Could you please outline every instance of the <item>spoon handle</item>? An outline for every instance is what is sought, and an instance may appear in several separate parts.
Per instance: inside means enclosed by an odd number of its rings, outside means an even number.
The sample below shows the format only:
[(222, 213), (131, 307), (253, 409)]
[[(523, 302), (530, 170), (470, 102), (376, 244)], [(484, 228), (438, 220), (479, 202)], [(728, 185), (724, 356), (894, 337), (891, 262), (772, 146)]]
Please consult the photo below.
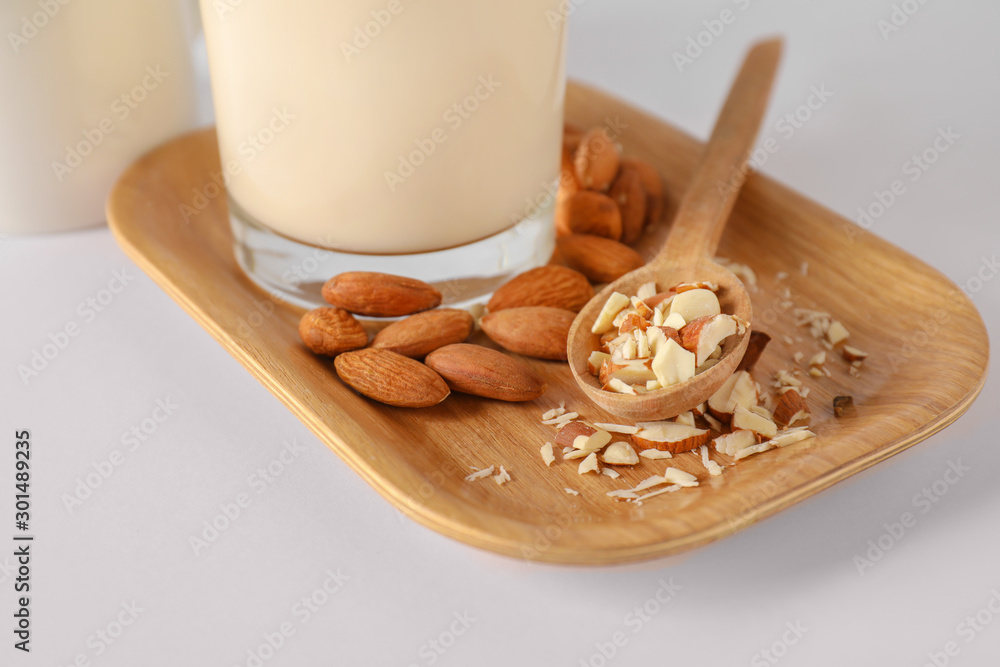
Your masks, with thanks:
[(674, 263), (713, 257), (745, 177), (744, 168), (766, 109), (768, 99), (782, 51), (782, 39), (775, 38), (755, 44), (748, 53), (717, 120), (715, 126), (681, 202), (666, 243), (653, 261), (657, 263), (669, 262)]

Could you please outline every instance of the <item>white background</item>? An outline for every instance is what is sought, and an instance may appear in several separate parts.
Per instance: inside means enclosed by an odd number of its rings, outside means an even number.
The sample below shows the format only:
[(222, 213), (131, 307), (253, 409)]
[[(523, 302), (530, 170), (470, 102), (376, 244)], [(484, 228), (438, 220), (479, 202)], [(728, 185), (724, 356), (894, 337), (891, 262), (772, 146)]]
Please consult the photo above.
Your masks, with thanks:
[[(431, 665), (438, 665), (769, 664), (758, 652), (781, 640), (788, 622), (807, 629), (794, 645), (777, 648), (785, 665), (923, 664), (953, 640), (959, 654), (937, 657), (938, 664), (981, 665), (1000, 654), (1000, 618), (970, 633), (958, 626), (992, 602), (1000, 610), (1000, 450), (997, 382), (991, 382), (966, 417), (916, 447), (737, 535), (673, 561), (626, 568), (585, 569), (544, 566), (495, 556), (446, 539), (402, 517), (342, 463), (122, 254), (107, 230), (0, 241), (1, 350), (0, 542), (10, 533), (13, 430), (30, 427), (34, 444), (34, 651), (27, 657), (11, 649), (12, 575), (0, 569), (0, 664), (66, 665), (81, 653), (96, 666), (248, 665), (248, 652), (288, 620), (296, 631), (266, 665)], [(903, 162), (931, 145), (939, 128), (952, 128), (961, 138), (871, 228), (964, 285), (1000, 250), (997, 153), (1000, 149), (1000, 43), (996, 38), (1000, 4), (986, 0), (927, 0), (901, 29), (884, 38), (876, 23), (893, 12), (890, 0), (656, 2), (587, 0), (572, 12), (568, 73), (628, 99), (699, 136), (706, 136), (744, 48), (755, 38), (778, 31), (788, 37), (785, 61), (764, 132), (805, 101), (812, 86), (825, 86), (834, 96), (766, 164), (765, 171), (850, 218), (902, 174)], [(77, 304), (106, 286), (117, 269), (135, 278), (27, 387), (14, 370), (77, 314)], [(117, 447), (122, 433), (150, 415), (160, 397), (180, 406), (83, 504), (69, 513), (60, 499)], [(695, 62), (679, 73), (671, 56), (726, 7), (737, 17)], [(226, 504), (245, 491), (253, 502), (211, 546), (196, 556), (188, 542)], [(918, 521), (863, 575), (855, 562), (906, 511)], [(328, 568), (349, 578), (305, 624), (292, 606), (322, 585)], [(116, 619), (121, 604), (134, 602), (143, 610), (134, 623), (98, 657), (92, 635)], [(958, 461), (970, 470), (925, 514), (912, 499)], [(249, 478), (295, 440), (302, 452), (258, 495)], [(1000, 316), (1000, 279), (986, 280), (972, 298), (991, 327)], [(641, 625), (627, 615), (655, 595), (662, 579), (682, 588)], [(427, 647), (463, 613), (475, 620), (441, 657)], [(609, 661), (596, 648), (621, 630), (627, 641)], [(0, 565), (13, 565), (4, 545)]]

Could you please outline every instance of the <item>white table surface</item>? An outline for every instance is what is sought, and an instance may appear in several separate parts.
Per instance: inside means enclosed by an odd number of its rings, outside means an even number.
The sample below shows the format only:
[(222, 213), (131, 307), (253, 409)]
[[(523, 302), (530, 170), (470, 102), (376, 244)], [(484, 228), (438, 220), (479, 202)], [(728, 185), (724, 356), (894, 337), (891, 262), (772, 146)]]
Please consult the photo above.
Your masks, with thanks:
[[(13, 548), (0, 547), (0, 664), (91, 665), (252, 665), (265, 634), (293, 629), (264, 665), (533, 665), (774, 664), (805, 665), (936, 664), (983, 665), (1000, 654), (1000, 418), (996, 380), (959, 422), (908, 451), (739, 534), (666, 563), (598, 569), (545, 566), (492, 555), (442, 537), (402, 517), (320, 442), (123, 254), (105, 227), (80, 233), (0, 240), (2, 316), (0, 543), (11, 545), (13, 430), (29, 427), (34, 445), (33, 650), (29, 656), (12, 649)], [(902, 28), (884, 39), (876, 23), (892, 14), (891, 0), (680, 2), (578, 0), (571, 18), (569, 75), (609, 90), (704, 138), (743, 50), (752, 39), (779, 31), (787, 36), (786, 58), (764, 133), (777, 134), (775, 122), (807, 100), (811, 86), (824, 86), (834, 95), (768, 160), (765, 171), (850, 218), (898, 177), (911, 155), (931, 146), (940, 127), (961, 137), (871, 228), (964, 285), (980, 271), (987, 278), (972, 298), (991, 327), (1000, 316), (1000, 278), (983, 264), (1000, 254), (1000, 205), (996, 196), (1000, 147), (1000, 44), (995, 35), (1000, 3), (970, 0), (924, 3)], [(24, 385), (15, 368), (71, 320), (82, 330), (39, 376)], [(683, 73), (673, 64), (672, 53), (727, 7), (736, 19)], [(240, 493), (251, 501), (210, 546), (195, 554), (189, 539)], [(81, 505), (68, 510), (63, 499), (116, 449), (122, 462)], [(92, 318), (78, 305), (105, 288), (117, 270), (129, 277), (128, 286)], [(153, 414), (159, 399), (177, 407), (132, 449), (121, 437)], [(880, 539), (892, 547), (861, 574), (855, 560)], [(908, 511), (916, 520), (897, 540), (883, 534)], [(914, 498), (936, 482), (948, 491), (932, 505)], [(968, 469), (951, 486), (943, 481), (951, 464)], [(314, 595), (324, 602), (306, 616), (299, 600)], [(665, 605), (655, 600), (664, 583), (679, 588)], [(265, 483), (254, 471), (269, 465), (282, 473)], [(320, 592), (330, 570), (340, 581), (331, 595)], [(108, 645), (97, 632), (117, 634), (119, 617), (131, 623)], [(135, 603), (134, 622), (122, 608)]]

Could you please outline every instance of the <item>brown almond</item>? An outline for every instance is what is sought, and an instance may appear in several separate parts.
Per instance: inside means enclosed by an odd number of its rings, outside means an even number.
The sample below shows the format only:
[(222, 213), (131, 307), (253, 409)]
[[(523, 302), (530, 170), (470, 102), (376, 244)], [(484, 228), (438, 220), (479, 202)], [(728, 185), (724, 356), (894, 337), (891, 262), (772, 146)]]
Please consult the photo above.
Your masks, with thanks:
[(564, 224), (571, 233), (582, 234), (590, 234), (616, 240), (620, 240), (622, 233), (622, 217), (617, 205), (609, 196), (594, 191), (582, 190), (569, 197), (563, 202), (560, 217), (564, 219)]
[(322, 291), (323, 298), (333, 305), (358, 314), (375, 317), (398, 317), (437, 307), (441, 303), (442, 297), (441, 293), (430, 285), (420, 280), (383, 273), (358, 271), (343, 273), (333, 277), (324, 284)]
[(797, 390), (793, 388), (782, 393), (778, 399), (776, 406), (773, 413), (774, 421), (782, 425), (789, 426), (795, 422), (802, 419), (808, 418), (809, 414), (807, 404)]
[(572, 447), (576, 438), (580, 436), (590, 437), (597, 432), (596, 428), (582, 422), (576, 421), (572, 421), (559, 429), (555, 439), (554, 444), (561, 447)]
[(509, 308), (531, 306), (548, 306), (578, 312), (594, 295), (594, 290), (585, 275), (566, 267), (555, 265), (547, 265), (524, 272), (506, 283), (498, 289), (486, 306), (491, 313)]
[(751, 371), (772, 338), (766, 333), (761, 331), (751, 331), (749, 338), (747, 349), (736, 371)]
[(452, 390), (478, 396), (506, 401), (529, 401), (543, 395), (547, 383), (524, 363), (499, 351), (478, 345), (459, 343), (444, 346), (430, 353), (425, 360), (426, 365), (442, 376)]
[(415, 360), (388, 350), (373, 348), (366, 348), (344, 353), (336, 357), (334, 363), (338, 376), (347, 384), (360, 393), (379, 402), (399, 407), (428, 407), (438, 404), (450, 394), (450, 390), (441, 376), (427, 366)]
[(608, 195), (620, 211), (622, 229), (621, 242), (630, 245), (638, 241), (644, 228), (647, 204), (646, 193), (642, 185), (639, 172), (633, 168), (622, 168), (618, 176), (612, 185)]
[(642, 266), (645, 262), (639, 254), (631, 248), (616, 241), (591, 235), (574, 234), (557, 239), (557, 246), (564, 261), (572, 268), (582, 273), (593, 282), (602, 283), (612, 282), (623, 275)]
[(532, 357), (555, 360), (566, 360), (568, 332), (576, 316), (572, 311), (552, 307), (532, 306), (528, 307), (511, 308), (488, 314), (481, 319), (482, 329), (490, 339), (510, 351)]
[(647, 200), (645, 220), (646, 224), (655, 223), (661, 220), (665, 206), (665, 195), (662, 180), (657, 170), (650, 162), (637, 158), (631, 157), (622, 159), (622, 167), (638, 171)]
[(299, 322), (299, 333), (303, 342), (313, 353), (328, 356), (335, 356), (340, 353), (364, 347), (368, 341), (368, 336), (362, 325), (347, 311), (334, 307), (321, 307), (305, 313)]
[(371, 347), (390, 350), (411, 358), (420, 358), (441, 347), (464, 341), (471, 333), (474, 323), (472, 315), (465, 310), (444, 308), (418, 313), (391, 324), (376, 334)]
[(617, 147), (610, 139), (605, 129), (597, 126), (584, 133), (574, 155), (574, 164), (576, 176), (582, 188), (591, 190), (606, 191), (618, 173), (620, 158)]

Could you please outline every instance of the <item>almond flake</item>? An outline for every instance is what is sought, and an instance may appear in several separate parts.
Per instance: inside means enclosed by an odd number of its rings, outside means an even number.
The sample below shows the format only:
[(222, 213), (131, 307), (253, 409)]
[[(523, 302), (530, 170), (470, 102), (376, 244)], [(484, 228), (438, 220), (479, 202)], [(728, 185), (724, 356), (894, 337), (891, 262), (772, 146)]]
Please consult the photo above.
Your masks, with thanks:
[(499, 473), (493, 476), (494, 480), (499, 486), (512, 479), (509, 474), (501, 464)]
[(601, 473), (596, 452), (592, 452), (578, 465), (578, 474), (582, 475), (591, 472)]
[(620, 477), (620, 473), (610, 468), (605, 468), (601, 470), (602, 475), (603, 475), (613, 479), (616, 479)]
[(544, 462), (546, 466), (550, 466), (555, 460), (555, 456), (553, 452), (553, 443), (547, 442), (540, 448), (540, 453)]
[(717, 476), (722, 474), (722, 468), (717, 462), (713, 461), (709, 458), (709, 451), (707, 445), (700, 446), (701, 459), (702, 463), (711, 476)]
[(548, 420), (554, 419), (554, 418), (559, 416), (565, 414), (566, 410), (562, 407), (556, 407), (542, 414), (541, 419), (543, 423)]
[(654, 449), (647, 449), (649, 450), (644, 450), (639, 453), (640, 456), (651, 460), (667, 459), (674, 458), (670, 452)]
[(487, 477), (493, 475), (494, 471), (494, 465), (491, 465), (487, 468), (477, 470), (474, 466), (472, 470), (476, 470), (475, 472), (465, 477), (465, 481), (470, 482)]
[(594, 427), (602, 430), (615, 433), (632, 434), (639, 432), (639, 426), (632, 426), (607, 423), (593, 423)]
[(579, 492), (573, 489), (568, 487), (564, 487), (564, 490), (567, 494), (575, 496), (580, 496)]

